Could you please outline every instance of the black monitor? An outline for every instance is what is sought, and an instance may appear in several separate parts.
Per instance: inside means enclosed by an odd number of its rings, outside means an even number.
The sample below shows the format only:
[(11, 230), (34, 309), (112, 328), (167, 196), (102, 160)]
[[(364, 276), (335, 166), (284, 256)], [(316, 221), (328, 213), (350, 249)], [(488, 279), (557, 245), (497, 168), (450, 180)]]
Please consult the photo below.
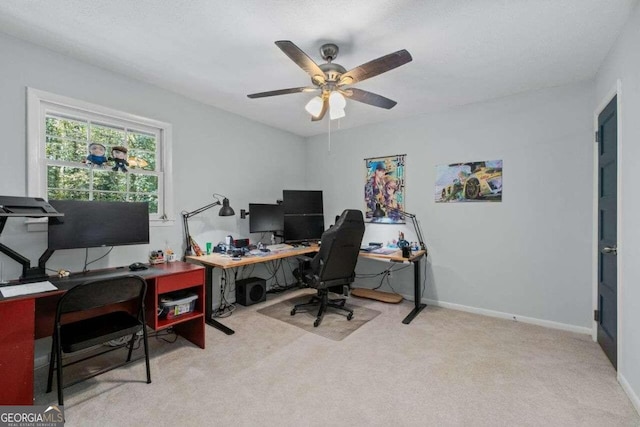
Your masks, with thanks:
[(284, 241), (293, 243), (298, 242), (303, 242), (316, 241), (320, 240), (325, 229), (324, 226), (324, 215), (284, 215)]
[(285, 215), (290, 214), (323, 214), (323, 202), (322, 191), (310, 190), (283, 190), (283, 202)]
[(149, 243), (149, 210), (147, 202), (84, 201), (76, 200), (50, 200), (49, 203), (59, 212), (64, 213), (64, 223), (57, 224), (50, 221), (48, 228), (48, 249), (51, 250), (145, 244)]
[(274, 204), (257, 204), (249, 203), (249, 227), (251, 233), (280, 231), (284, 229), (284, 208), (282, 205)]

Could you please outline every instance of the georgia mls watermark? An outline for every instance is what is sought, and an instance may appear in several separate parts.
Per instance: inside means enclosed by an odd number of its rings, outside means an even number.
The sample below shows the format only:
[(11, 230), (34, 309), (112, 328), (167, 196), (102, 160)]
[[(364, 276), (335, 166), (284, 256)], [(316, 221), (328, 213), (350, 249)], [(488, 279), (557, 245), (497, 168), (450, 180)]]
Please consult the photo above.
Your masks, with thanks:
[(33, 406), (0, 406), (0, 427), (64, 427), (64, 418), (63, 407), (55, 405), (48, 406), (46, 405), (37, 405)]

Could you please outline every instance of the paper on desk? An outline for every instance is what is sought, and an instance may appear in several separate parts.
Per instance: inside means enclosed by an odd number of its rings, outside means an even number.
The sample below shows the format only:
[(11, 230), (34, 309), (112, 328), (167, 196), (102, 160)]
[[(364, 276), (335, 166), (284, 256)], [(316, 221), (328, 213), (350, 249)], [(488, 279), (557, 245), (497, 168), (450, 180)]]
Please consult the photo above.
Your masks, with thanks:
[(396, 251), (397, 253), (397, 249), (384, 247), (379, 247), (381, 248), (371, 250), (370, 252), (376, 254), (382, 254), (386, 255), (395, 253)]
[(16, 285), (0, 288), (0, 291), (5, 298), (10, 297), (49, 291), (56, 290), (58, 289), (51, 282), (47, 281), (43, 281), (41, 282), (37, 282), (20, 285)]

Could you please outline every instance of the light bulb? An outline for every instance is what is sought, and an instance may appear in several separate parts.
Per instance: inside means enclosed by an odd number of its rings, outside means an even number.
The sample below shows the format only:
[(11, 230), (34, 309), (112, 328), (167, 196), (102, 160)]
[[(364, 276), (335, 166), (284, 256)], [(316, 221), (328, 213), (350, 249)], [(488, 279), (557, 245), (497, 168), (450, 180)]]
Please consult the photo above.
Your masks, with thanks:
[(332, 110), (335, 109), (342, 110), (344, 109), (346, 105), (346, 101), (344, 97), (340, 92), (336, 91), (332, 91), (329, 97), (329, 104)]
[(339, 118), (345, 117), (345, 110), (342, 108), (337, 108), (331, 107), (330, 112), (330, 120), (341, 119)]
[(313, 98), (305, 105), (305, 110), (314, 117), (318, 117), (322, 111), (323, 105), (323, 99), (318, 96), (317, 96)]

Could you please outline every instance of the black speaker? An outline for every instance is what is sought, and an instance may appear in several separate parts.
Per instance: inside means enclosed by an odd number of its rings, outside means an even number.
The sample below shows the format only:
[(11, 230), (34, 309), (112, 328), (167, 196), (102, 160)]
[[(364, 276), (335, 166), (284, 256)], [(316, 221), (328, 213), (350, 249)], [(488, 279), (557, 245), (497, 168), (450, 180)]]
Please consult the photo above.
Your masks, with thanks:
[(252, 305), (266, 300), (266, 281), (260, 278), (253, 277), (236, 281), (235, 289), (236, 295), (236, 303), (246, 306)]

